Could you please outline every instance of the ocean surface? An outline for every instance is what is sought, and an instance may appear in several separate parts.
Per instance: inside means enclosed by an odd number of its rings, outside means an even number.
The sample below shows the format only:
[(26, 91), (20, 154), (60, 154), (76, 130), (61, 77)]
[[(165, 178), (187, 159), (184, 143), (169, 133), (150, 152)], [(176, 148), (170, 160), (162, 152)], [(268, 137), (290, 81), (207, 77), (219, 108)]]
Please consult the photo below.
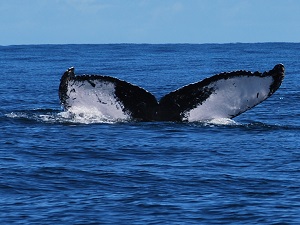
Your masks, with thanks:
[[(267, 43), (247, 44), (237, 43), (233, 44), (160, 44), (50, 45), (0, 46), (0, 193), (0, 224), (300, 224), (300, 43)], [(166, 94), (183, 86), (219, 73), (237, 70), (264, 71), (271, 70), (277, 63), (284, 63), (286, 70), (286, 77), (277, 92), (261, 104), (231, 120), (222, 120), (203, 122), (109, 122), (89, 116), (81, 115), (69, 117), (62, 112), (58, 96), (58, 88), (61, 76), (68, 67), (75, 66), (75, 74), (101, 74), (115, 77), (140, 86), (151, 92), (159, 99)]]

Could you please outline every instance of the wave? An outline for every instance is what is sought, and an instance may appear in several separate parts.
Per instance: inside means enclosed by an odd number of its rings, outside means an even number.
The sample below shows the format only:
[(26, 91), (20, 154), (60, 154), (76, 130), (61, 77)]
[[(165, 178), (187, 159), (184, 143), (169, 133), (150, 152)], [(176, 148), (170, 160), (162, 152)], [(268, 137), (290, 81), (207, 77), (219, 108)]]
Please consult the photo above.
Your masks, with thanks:
[(59, 124), (84, 124), (105, 123), (109, 123), (124, 122), (126, 121), (117, 120), (106, 118), (101, 115), (91, 111), (71, 111), (63, 112), (58, 110), (48, 109), (36, 109), (32, 110), (17, 111), (4, 114), (6, 118), (9, 118), (15, 121), (33, 123)]
[[(108, 117), (101, 114), (98, 110), (94, 110), (82, 108), (74, 108), (68, 111), (64, 111), (49, 109), (42, 109), (24, 110), (7, 113), (6, 112), (5, 117), (16, 121), (27, 122), (49, 123), (58, 124), (63, 124), (67, 123), (72, 124), (90, 124), (103, 123), (138, 122), (137, 120), (121, 119), (123, 120)], [(195, 122), (195, 124), (201, 124), (202, 126), (225, 125), (238, 125), (240, 124), (231, 119), (225, 118), (218, 118), (220, 119), (215, 119), (204, 121)], [(189, 122), (182, 122), (182, 124), (194, 124)], [(173, 122), (154, 122), (157, 123), (175, 123)], [(139, 122), (141, 123), (148, 123), (150, 122)]]
[(231, 119), (225, 118), (221, 118), (203, 121), (193, 122), (142, 122), (134, 120), (130, 120), (126, 119), (123, 120), (106, 117), (96, 111), (86, 110), (80, 109), (69, 111), (64, 111), (53, 109), (33, 109), (31, 110), (19, 110), (12, 112), (8, 112), (0, 115), (1, 121), (6, 121), (8, 119), (15, 123), (32, 123), (55, 124), (75, 125), (78, 124), (113, 124), (120, 123), (147, 124), (156, 124), (160, 123), (164, 126), (167, 126), (171, 124), (179, 124), (191, 126), (204, 127), (232, 127), (241, 128), (249, 130), (300, 130), (300, 126), (295, 125), (283, 124), (271, 124), (265, 123), (258, 121), (246, 121), (242, 122)]

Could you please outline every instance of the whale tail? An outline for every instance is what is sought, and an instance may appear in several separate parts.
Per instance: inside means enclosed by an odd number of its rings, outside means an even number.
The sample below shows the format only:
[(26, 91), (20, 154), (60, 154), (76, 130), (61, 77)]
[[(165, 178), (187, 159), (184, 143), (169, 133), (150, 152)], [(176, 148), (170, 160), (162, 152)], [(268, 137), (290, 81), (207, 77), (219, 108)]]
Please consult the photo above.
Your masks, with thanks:
[(163, 120), (168, 120), (171, 115), (171, 120), (179, 120), (194, 121), (209, 120), (219, 118), (233, 118), (250, 109), (270, 97), (280, 86), (284, 77), (284, 66), (281, 64), (277, 64), (272, 70), (263, 73), (244, 71), (238, 71), (227, 73), (222, 73), (205, 79), (199, 82), (188, 85), (166, 95), (160, 100), (161, 118)]
[(67, 110), (76, 107), (87, 109), (97, 109), (105, 118), (114, 119), (131, 119), (131, 118), (144, 121), (155, 120), (155, 110), (158, 106), (158, 103), (155, 97), (147, 91), (137, 86), (110, 76), (94, 75), (89, 75), (75, 76), (73, 67), (65, 72), (62, 77), (59, 88), (59, 95), (60, 101), (64, 109)]
[(73, 68), (68, 69), (62, 76), (59, 88), (59, 96), (62, 106), (66, 110), (76, 107), (91, 109), (95, 109), (107, 118), (120, 119), (134, 119), (144, 121), (200, 121), (221, 118), (233, 118), (252, 108), (272, 95), (280, 86), (284, 77), (284, 65), (278, 64), (272, 70), (262, 73), (258, 72), (240, 71), (219, 74), (205, 79), (199, 82), (187, 85), (166, 95), (158, 102), (154, 96), (144, 89), (113, 77), (98, 75), (86, 75), (76, 76)]

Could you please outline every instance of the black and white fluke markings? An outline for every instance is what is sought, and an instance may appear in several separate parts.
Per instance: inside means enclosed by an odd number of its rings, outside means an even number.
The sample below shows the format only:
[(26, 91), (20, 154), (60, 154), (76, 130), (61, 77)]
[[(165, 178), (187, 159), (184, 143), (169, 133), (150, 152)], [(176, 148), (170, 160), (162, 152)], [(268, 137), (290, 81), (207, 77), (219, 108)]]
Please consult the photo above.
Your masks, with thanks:
[(221, 73), (205, 79), (199, 82), (187, 85), (164, 96), (159, 101), (149, 92), (137, 86), (110, 76), (94, 75), (75, 75), (73, 67), (69, 69), (62, 75), (59, 88), (59, 96), (61, 104), (66, 111), (71, 111), (77, 109), (85, 111), (95, 111), (104, 118), (118, 120), (159, 121), (204, 121), (222, 118), (233, 118), (250, 109), (270, 97), (280, 86), (284, 78), (284, 66), (278, 63), (272, 70), (262, 73), (258, 72), (240, 71)]

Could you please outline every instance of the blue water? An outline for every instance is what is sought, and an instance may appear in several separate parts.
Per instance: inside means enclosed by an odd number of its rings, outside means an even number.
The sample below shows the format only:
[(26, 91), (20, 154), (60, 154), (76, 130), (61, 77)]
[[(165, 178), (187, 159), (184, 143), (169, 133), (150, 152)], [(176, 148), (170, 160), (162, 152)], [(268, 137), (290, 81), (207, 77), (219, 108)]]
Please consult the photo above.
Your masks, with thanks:
[[(0, 224), (300, 224), (300, 112), (299, 108), (300, 92), (300, 43), (263, 43), (258, 44), (206, 44), (192, 45), (186, 44), (152, 45), (119, 44), (115, 45), (46, 45), (0, 46), (0, 127)], [(122, 79), (145, 88), (158, 98), (184, 85), (224, 71), (240, 70), (261, 71), (270, 70), (277, 63), (283, 63), (286, 68), (286, 76), (282, 85), (274, 95), (256, 107), (232, 120), (213, 123), (131, 122), (108, 123), (87, 118), (75, 119), (64, 117), (58, 100), (58, 87), (61, 75), (69, 67), (74, 66), (76, 74), (104, 74)]]

